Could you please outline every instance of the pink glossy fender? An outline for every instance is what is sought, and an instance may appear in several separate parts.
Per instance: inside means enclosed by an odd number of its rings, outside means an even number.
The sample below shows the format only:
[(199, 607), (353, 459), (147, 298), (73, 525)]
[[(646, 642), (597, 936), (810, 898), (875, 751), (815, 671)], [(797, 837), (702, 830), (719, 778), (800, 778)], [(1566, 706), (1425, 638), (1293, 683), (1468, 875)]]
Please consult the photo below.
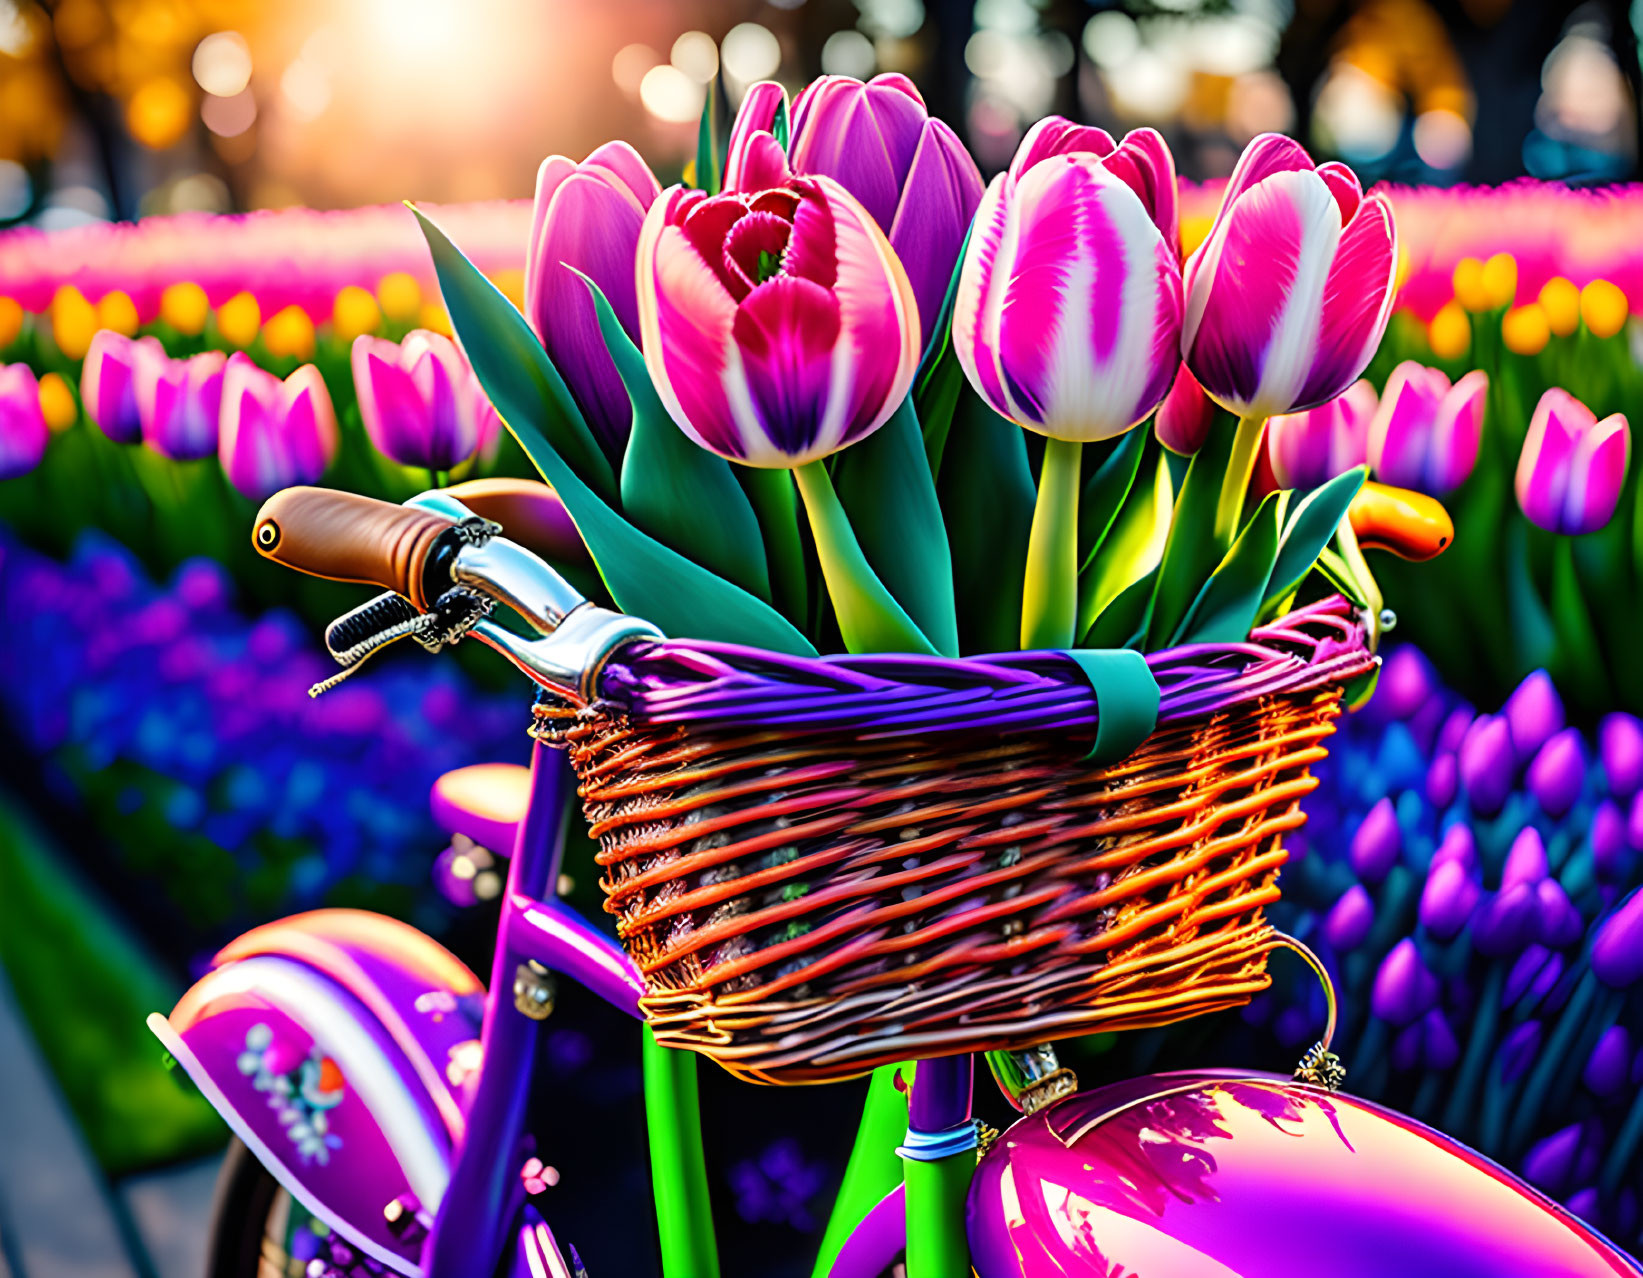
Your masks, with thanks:
[(478, 1073), (483, 989), (471, 972), (438, 944), (405, 924), (359, 911), (324, 909), (252, 930), (225, 948), (168, 1017), (151, 1016), (148, 1024), (238, 1135), (295, 1198), (373, 1258), (412, 1278), (420, 1278), (420, 1239), (396, 1236), (383, 1212), (405, 1194), (431, 1217), (443, 1196)]

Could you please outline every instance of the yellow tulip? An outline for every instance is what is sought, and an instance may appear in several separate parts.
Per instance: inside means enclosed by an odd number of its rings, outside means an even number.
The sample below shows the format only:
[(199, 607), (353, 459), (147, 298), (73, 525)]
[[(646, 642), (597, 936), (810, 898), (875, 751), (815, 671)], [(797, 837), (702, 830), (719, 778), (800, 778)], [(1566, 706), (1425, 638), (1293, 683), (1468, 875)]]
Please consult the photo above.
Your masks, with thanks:
[(1548, 280), (1539, 292), (1538, 302), (1547, 319), (1552, 334), (1561, 338), (1568, 337), (1574, 333), (1580, 321), (1580, 291), (1569, 279), (1559, 276)]
[(24, 313), (20, 304), (10, 297), (0, 296), (0, 352), (10, 346), (21, 335)]
[(1606, 339), (1619, 333), (1628, 318), (1629, 306), (1624, 292), (1610, 281), (1600, 279), (1589, 282), (1580, 292), (1580, 311), (1588, 329), (1597, 337)]
[(217, 314), (217, 328), (224, 340), (235, 346), (247, 347), (254, 341), (261, 324), (260, 308), (254, 296), (247, 292), (242, 292), (232, 297), (219, 308)]
[(332, 315), (333, 335), (340, 341), (350, 343), (358, 336), (375, 332), (383, 317), (376, 301), (369, 291), (356, 285), (347, 285), (339, 291), (334, 301)]
[(52, 335), (55, 343), (64, 356), (72, 360), (83, 360), (97, 327), (96, 311), (79, 290), (72, 285), (63, 285), (56, 291), (51, 304)]
[(1537, 303), (1530, 304), (1509, 310), (1502, 320), (1502, 334), (1505, 345), (1513, 353), (1524, 356), (1532, 356), (1541, 352), (1548, 343), (1551, 333), (1546, 315)]
[(1484, 282), (1484, 264), (1476, 257), (1464, 257), (1456, 264), (1452, 276), (1452, 283), (1456, 299), (1467, 311), (1480, 312), (1491, 309), (1491, 298)]
[(453, 331), (448, 314), (443, 306), (436, 302), (424, 302), (420, 309), (419, 324), (421, 328), (448, 336), (453, 336)]
[(395, 272), (385, 276), (377, 284), (376, 297), (382, 311), (388, 318), (397, 322), (411, 322), (416, 319), (422, 304), (422, 292), (417, 280), (406, 272)]
[(1518, 279), (1518, 268), (1514, 257), (1509, 253), (1501, 252), (1493, 255), (1484, 263), (1481, 275), (1482, 288), (1489, 301), (1489, 309), (1497, 309), (1511, 306), (1515, 302)]
[(98, 328), (111, 330), (126, 336), (134, 336), (139, 325), (139, 317), (131, 298), (123, 291), (115, 290), (104, 296), (96, 306)]
[(209, 313), (209, 301), (203, 288), (195, 282), (184, 281), (172, 284), (163, 291), (160, 304), (160, 313), (162, 320), (183, 335), (194, 336), (202, 332)]
[(1428, 340), (1435, 356), (1444, 359), (1456, 359), (1465, 355), (1471, 346), (1471, 322), (1465, 309), (1457, 302), (1451, 301), (1441, 308), (1428, 324)]
[(49, 428), (55, 431), (62, 431), (73, 425), (78, 417), (78, 406), (74, 394), (63, 377), (55, 372), (48, 372), (39, 378), (37, 391), (40, 408)]
[(507, 268), (493, 273), (489, 278), (517, 309), (522, 309), (524, 302), (524, 271), (520, 268)]
[(305, 360), (313, 356), (315, 345), (315, 329), (312, 321), (303, 309), (294, 304), (282, 309), (269, 319), (263, 329), (264, 344), (270, 355), (276, 357), (293, 357)]
[(1181, 217), (1180, 227), (1183, 255), (1189, 255), (1197, 249), (1207, 237), (1214, 221), (1213, 217), (1199, 215), (1188, 217)]

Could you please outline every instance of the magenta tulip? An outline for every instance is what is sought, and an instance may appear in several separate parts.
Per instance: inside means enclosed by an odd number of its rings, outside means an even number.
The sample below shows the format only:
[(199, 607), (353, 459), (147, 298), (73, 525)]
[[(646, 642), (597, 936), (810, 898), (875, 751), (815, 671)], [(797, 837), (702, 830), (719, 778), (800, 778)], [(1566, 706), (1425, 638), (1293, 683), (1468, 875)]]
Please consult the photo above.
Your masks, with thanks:
[(286, 487), (317, 482), (339, 447), (332, 401), (317, 368), (310, 364), (299, 367), (283, 381), (257, 367), (242, 351), (229, 357), (223, 372), (219, 457), (230, 482), (246, 497), (257, 502)]
[(112, 440), (119, 443), (135, 443), (141, 439), (143, 431), (137, 396), (138, 369), (144, 362), (164, 360), (164, 351), (157, 339), (149, 337), (134, 340), (112, 330), (105, 329), (94, 334), (82, 365), (80, 380), (81, 397), (88, 417)]
[(829, 454), (878, 430), (907, 395), (920, 353), (917, 309), (907, 277), (883, 233), (860, 204), (831, 177), (796, 177), (782, 188), (708, 196), (702, 191), (673, 187), (650, 209), (638, 249), (638, 301), (644, 359), (662, 400), (681, 429), (702, 447), (734, 461), (761, 467), (796, 467)]
[(397, 464), (446, 472), (473, 456), (480, 442), (481, 404), (485, 402), (466, 363), (450, 338), (424, 330), (413, 330), (401, 344), (367, 335), (357, 336), (350, 351), (354, 380), (364, 427), (376, 448)]
[(1219, 413), (1218, 407), (1204, 392), (1184, 363), (1178, 370), (1171, 388), (1157, 410), (1154, 426), (1159, 441), (1167, 448), (1181, 456), (1192, 456), (1202, 447)]
[(185, 359), (144, 360), (137, 367), (136, 392), (144, 442), (163, 455), (176, 460), (192, 460), (216, 454), (226, 356), (220, 351), (206, 351)]
[(659, 184), (637, 152), (624, 141), (602, 145), (578, 165), (564, 156), (549, 156), (538, 172), (532, 228), (526, 254), (524, 312), (597, 439), (613, 462), (620, 461), (631, 424), (631, 404), (600, 334), (590, 293), (578, 271), (594, 281), (606, 296), (623, 327), (637, 343), (639, 331), (634, 269), (635, 251), (644, 217), (660, 193)]
[(1270, 133), (1251, 141), (1236, 167), (1212, 230), (1185, 266), (1186, 306), (1181, 347), (1184, 358), (1211, 397), (1242, 417), (1263, 417), (1302, 410), (1332, 400), (1361, 376), (1388, 323), (1397, 258), (1392, 210), (1384, 195), (1364, 196), (1356, 176), (1341, 163), (1315, 165), (1298, 142)]
[(1351, 469), (1365, 464), (1369, 429), (1377, 407), (1377, 396), (1371, 383), (1361, 379), (1336, 398), (1311, 409), (1270, 418), (1266, 428), (1267, 457), (1279, 487), (1287, 489), (1312, 489)]
[(1029, 131), (1008, 171), (994, 179), (983, 198), (961, 269), (953, 317), (954, 352), (973, 387), (995, 411), (1027, 428), (1063, 441), (1095, 441), (1119, 435), (1146, 419), (1162, 402), (1178, 369), (1182, 290), (1176, 235), (1174, 164), (1161, 138), (1151, 130), (1137, 130), (1115, 148), (1103, 132), (1048, 118)]
[(1516, 472), (1516, 494), (1524, 514), (1539, 527), (1551, 532), (1574, 535), (1596, 531), (1608, 523), (1616, 508), (1627, 471), (1629, 456), (1629, 429), (1627, 419), (1617, 412), (1599, 422), (1592, 411), (1566, 391), (1554, 387), (1543, 394), (1533, 413)]
[(726, 190), (756, 191), (782, 185), (788, 173), (831, 176), (857, 198), (887, 235), (911, 282), (925, 339), (935, 334), (940, 311), (983, 185), (976, 164), (954, 132), (944, 122), (930, 118), (918, 90), (904, 74), (882, 74), (865, 84), (848, 76), (823, 76), (808, 86), (793, 103), (790, 152), (785, 159), (770, 133), (784, 96), (780, 86), (767, 82), (750, 87), (734, 124), (725, 167)]
[(31, 367), (20, 364), (0, 365), (0, 481), (29, 473), (39, 465), (49, 441), (49, 430), (39, 402), (37, 381)]
[(1453, 385), (1442, 371), (1407, 360), (1392, 370), (1370, 429), (1368, 457), (1378, 479), (1394, 486), (1415, 489), (1441, 498), (1460, 486), (1473, 470), (1479, 451), (1489, 374), (1480, 369), (1469, 372)]

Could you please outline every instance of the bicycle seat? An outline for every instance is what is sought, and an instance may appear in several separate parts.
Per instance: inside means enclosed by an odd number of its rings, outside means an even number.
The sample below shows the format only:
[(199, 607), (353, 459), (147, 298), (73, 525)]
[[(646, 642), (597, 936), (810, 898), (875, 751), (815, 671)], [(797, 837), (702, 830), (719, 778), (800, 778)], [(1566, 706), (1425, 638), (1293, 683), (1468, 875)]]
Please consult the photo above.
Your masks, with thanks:
[(530, 769), (516, 764), (492, 763), (467, 766), (442, 774), (431, 788), (430, 803), (434, 820), (449, 833), (462, 834), (498, 856), (511, 856), (516, 831), (529, 803)]
[(475, 479), (452, 485), (443, 491), (478, 516), (501, 525), (508, 538), (555, 565), (591, 565), (591, 559), (573, 522), (551, 487), (539, 481), (515, 478), (498, 477)]

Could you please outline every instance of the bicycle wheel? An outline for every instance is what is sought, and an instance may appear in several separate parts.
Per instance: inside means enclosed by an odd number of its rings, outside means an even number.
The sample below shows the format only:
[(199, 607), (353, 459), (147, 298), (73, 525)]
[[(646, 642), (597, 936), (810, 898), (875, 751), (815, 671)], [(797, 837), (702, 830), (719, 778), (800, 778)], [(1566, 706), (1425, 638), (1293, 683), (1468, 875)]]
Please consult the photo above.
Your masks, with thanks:
[(310, 1263), (317, 1258), (326, 1262), (325, 1278), (374, 1278), (389, 1271), (332, 1235), (327, 1226), (291, 1197), (239, 1139), (232, 1140), (217, 1182), (205, 1278), (308, 1278)]

